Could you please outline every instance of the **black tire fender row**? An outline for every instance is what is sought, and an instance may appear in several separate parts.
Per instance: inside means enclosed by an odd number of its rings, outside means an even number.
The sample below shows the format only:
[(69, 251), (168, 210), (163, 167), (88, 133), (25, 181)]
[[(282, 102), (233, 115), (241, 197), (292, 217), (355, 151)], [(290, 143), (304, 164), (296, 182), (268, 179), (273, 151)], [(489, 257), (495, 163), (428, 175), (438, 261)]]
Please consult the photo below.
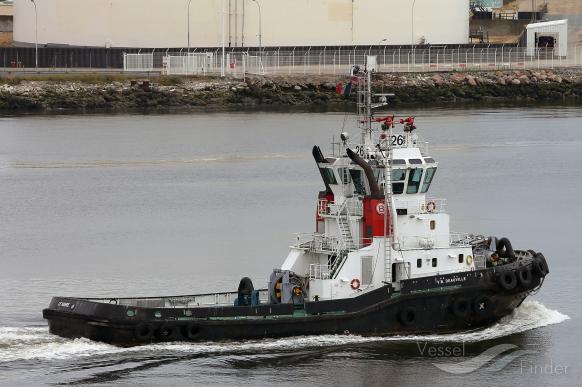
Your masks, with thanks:
[(134, 331), (134, 336), (137, 340), (144, 341), (151, 339), (154, 334), (155, 330), (155, 328), (152, 324), (145, 322), (140, 322), (135, 326)]
[(537, 253), (534, 258), (532, 264), (533, 269), (534, 273), (541, 277), (545, 277), (549, 272), (549, 268), (547, 262), (545, 258), (542, 253)]
[(517, 279), (521, 286), (526, 287), (526, 288), (530, 286), (532, 282), (532, 270), (530, 266), (528, 265), (529, 266), (524, 266), (520, 267), (517, 271)]
[(408, 307), (405, 307), (400, 311), (398, 315), (398, 319), (403, 326), (411, 326), (416, 320), (416, 312), (414, 308), (410, 306), (406, 306)]
[(505, 270), (498, 274), (497, 280), (502, 289), (509, 291), (515, 289), (515, 286), (516, 288), (518, 282), (516, 274), (514, 270)]

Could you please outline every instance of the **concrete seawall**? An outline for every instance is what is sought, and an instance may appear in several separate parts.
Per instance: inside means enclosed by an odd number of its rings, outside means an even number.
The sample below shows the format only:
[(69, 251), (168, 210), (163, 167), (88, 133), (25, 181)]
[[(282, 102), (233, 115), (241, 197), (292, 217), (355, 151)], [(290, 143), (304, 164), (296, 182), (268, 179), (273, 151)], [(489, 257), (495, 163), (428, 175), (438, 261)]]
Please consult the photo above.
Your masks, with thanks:
[[(150, 84), (132, 84), (127, 77), (87, 76), (38, 79), (3, 79), (4, 84), (0, 84), (0, 110), (7, 112), (30, 111), (57, 111), (61, 110), (88, 111), (104, 110), (123, 111), (135, 109), (172, 109), (213, 108), (241, 109), (273, 106), (278, 107), (292, 106), (329, 108), (354, 104), (354, 95), (348, 97), (336, 94), (336, 84), (347, 79), (332, 76), (250, 77), (244, 81), (215, 78), (168, 78), (152, 79)], [(395, 104), (414, 104), (491, 101), (582, 101), (582, 69), (570, 70), (557, 70), (413, 74), (376, 74), (374, 82), (375, 92), (396, 93)]]

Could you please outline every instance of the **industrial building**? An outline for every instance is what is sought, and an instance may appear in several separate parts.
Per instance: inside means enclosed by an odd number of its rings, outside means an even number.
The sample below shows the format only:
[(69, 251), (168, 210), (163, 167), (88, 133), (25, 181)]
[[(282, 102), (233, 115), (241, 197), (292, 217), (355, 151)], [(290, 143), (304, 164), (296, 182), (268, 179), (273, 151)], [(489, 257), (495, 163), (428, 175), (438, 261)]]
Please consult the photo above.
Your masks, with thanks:
[(331, 46), (362, 45), (461, 44), (468, 43), (469, 29), (469, 0), (215, 0), (33, 0), (17, 0), (14, 5), (14, 40), (16, 45), (34, 45), (50, 46), (151, 48), (184, 47), (217, 47), (223, 44), (228, 47), (260, 47)]

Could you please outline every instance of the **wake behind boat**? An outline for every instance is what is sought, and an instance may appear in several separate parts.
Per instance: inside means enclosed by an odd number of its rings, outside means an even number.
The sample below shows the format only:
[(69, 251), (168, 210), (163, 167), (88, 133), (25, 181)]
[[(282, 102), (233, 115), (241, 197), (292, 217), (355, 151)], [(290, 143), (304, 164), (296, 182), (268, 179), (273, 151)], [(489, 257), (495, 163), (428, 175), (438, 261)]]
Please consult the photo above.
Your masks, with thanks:
[(450, 232), (445, 200), (428, 197), (439, 163), (429, 155), (427, 144), (417, 135), (414, 117), (375, 116), (373, 109), (386, 106), (388, 95), (373, 95), (371, 91), (371, 72), (355, 70), (348, 86), (356, 89), (358, 107), (357, 124), (359, 132), (354, 141), (347, 132), (341, 132), (341, 141), (333, 144), (332, 155), (325, 156), (317, 145), (311, 150), (326, 189), (318, 194), (315, 218), (315, 232), (297, 235), (284, 264), (272, 272), (265, 288), (255, 289), (251, 280), (243, 277), (236, 291), (182, 296), (134, 298), (94, 298), (54, 297), (42, 316), (48, 320), (51, 333), (68, 338), (84, 337), (118, 345), (135, 345), (164, 341), (236, 340), (305, 335), (335, 334), (386, 335), (464, 331), (489, 325), (512, 312), (526, 297), (540, 288), (549, 269), (544, 255), (531, 250), (514, 250), (508, 239)]

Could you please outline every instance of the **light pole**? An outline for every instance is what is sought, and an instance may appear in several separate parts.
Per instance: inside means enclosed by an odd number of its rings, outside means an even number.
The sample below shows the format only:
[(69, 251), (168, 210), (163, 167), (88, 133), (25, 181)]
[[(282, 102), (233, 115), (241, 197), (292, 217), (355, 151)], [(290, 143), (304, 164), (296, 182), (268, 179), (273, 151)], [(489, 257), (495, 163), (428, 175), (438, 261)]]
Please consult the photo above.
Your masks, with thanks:
[(188, 54), (190, 50), (190, 5), (192, 0), (188, 0), (187, 9), (187, 38)]
[(34, 6), (35, 12), (35, 66), (37, 70), (38, 68), (38, 20), (37, 5), (35, 0), (31, 0)]
[(416, 0), (413, 0), (412, 4), (411, 15), (411, 47), (413, 51), (413, 55), (412, 53), (413, 59), (413, 64), (415, 61), (415, 56), (414, 45), (415, 47), (414, 38), (414, 13)]
[(225, 2), (226, 1), (222, 0), (221, 5), (221, 20), (222, 28), (221, 26), (222, 32), (221, 36), (222, 44), (222, 50), (221, 73), (221, 77), (225, 77), (225, 65), (226, 67), (225, 60), (225, 19), (224, 21), (225, 13)]
[(259, 52), (263, 51), (262, 50), (262, 20), (260, 2), (259, 4), (258, 0), (251, 0), (257, 4), (259, 13), (259, 36), (258, 34), (259, 40)]

